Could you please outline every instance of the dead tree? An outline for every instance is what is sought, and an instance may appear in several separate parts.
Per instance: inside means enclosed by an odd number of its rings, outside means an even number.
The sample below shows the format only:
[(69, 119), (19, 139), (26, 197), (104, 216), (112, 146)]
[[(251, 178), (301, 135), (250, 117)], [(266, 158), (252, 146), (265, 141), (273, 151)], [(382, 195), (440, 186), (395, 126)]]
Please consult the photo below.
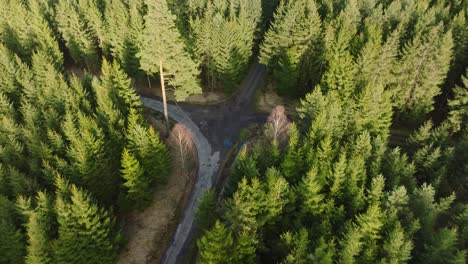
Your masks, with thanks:
[(266, 133), (269, 138), (274, 142), (279, 143), (283, 143), (287, 138), (289, 123), (284, 106), (278, 105), (273, 109), (268, 118), (266, 126)]
[(176, 124), (173, 128), (170, 134), (169, 139), (174, 145), (181, 159), (182, 167), (184, 170), (188, 160), (193, 156), (194, 149), (193, 142), (192, 134), (188, 128), (181, 124)]

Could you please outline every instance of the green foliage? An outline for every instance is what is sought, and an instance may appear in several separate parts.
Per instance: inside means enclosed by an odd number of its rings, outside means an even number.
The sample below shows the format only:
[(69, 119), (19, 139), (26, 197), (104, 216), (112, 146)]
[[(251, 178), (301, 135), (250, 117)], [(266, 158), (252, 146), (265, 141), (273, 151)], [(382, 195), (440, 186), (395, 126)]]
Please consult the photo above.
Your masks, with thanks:
[(200, 263), (214, 264), (231, 263), (231, 259), (234, 257), (232, 253), (233, 246), (234, 242), (233, 241), (232, 234), (227, 230), (223, 224), (217, 221), (212, 229), (206, 232), (206, 234), (199, 240), (197, 244), (200, 250)]
[(18, 201), (18, 206), (22, 209), (23, 213), (27, 218), (26, 228), (28, 239), (27, 253), (25, 262), (30, 264), (37, 263), (49, 263), (53, 262), (52, 237), (54, 235), (55, 223), (55, 218), (53, 204), (50, 196), (46, 193), (42, 192), (38, 192), (36, 198), (36, 207), (31, 209), (31, 201), (21, 196)]
[(57, 185), (58, 190), (55, 208), (57, 214), (58, 228), (58, 238), (54, 244), (54, 250), (56, 263), (114, 263), (117, 251), (116, 245), (117, 239), (114, 229), (114, 221), (109, 212), (95, 204), (89, 194), (81, 190), (74, 185), (70, 185), (60, 178), (57, 178)]
[(22, 233), (20, 231), (15, 225), (15, 211), (14, 204), (10, 201), (4, 195), (0, 195), (0, 263), (5, 264), (17, 264), (24, 263), (23, 258), (25, 254), (25, 247)]
[(401, 66), (396, 69), (396, 73), (398, 77), (396, 86), (393, 92), (395, 105), (405, 113), (410, 114), (415, 118), (419, 118), (433, 109), (433, 98), (440, 93), (440, 86), (443, 82), (448, 71), (452, 57), (452, 51), (453, 43), (451, 31), (443, 32), (441, 25), (431, 28), (427, 34), (423, 35), (420, 33), (416, 34), (412, 41), (404, 46), (401, 56), (402, 56)]
[(102, 16), (95, 0), (75, 1), (77, 0), (67, 0), (65, 1), (59, 1), (56, 7), (56, 20), (58, 29), (65, 41), (66, 45), (73, 60), (78, 64), (87, 66), (90, 69), (95, 70), (99, 68), (99, 60), (97, 47), (99, 42), (102, 37), (101, 29), (102, 27)]
[(125, 197), (126, 203), (136, 208), (142, 208), (147, 205), (148, 205), (151, 200), (152, 196), (151, 187), (151, 179), (144, 179), (144, 171), (141, 166), (138, 160), (126, 149), (124, 149), (122, 155), (121, 161), (122, 167), (121, 173), (124, 180), (123, 186), (124, 186), (126, 194)]
[(174, 94), (177, 100), (183, 100), (188, 96), (192, 94), (200, 93), (201, 91), (197, 78), (199, 74), (198, 65), (192, 59), (186, 50), (181, 35), (178, 31), (175, 24), (176, 18), (168, 9), (166, 0), (159, 1), (145, 1), (149, 12), (144, 16), (145, 26), (141, 36), (140, 51), (137, 55), (140, 59), (141, 67), (147, 74), (153, 75), (159, 72), (161, 66), (166, 73), (163, 73), (169, 85), (175, 89)]
[(212, 190), (207, 190), (203, 195), (198, 206), (196, 214), (195, 223), (198, 229), (202, 231), (202, 232), (212, 227), (217, 216), (216, 210), (217, 202), (216, 193)]
[(191, 41), (192, 39), (194, 52), (202, 63), (208, 84), (212, 89), (220, 83), (227, 91), (231, 91), (239, 82), (243, 74), (247, 69), (248, 63), (252, 55), (261, 16), (261, 0), (246, 1), (236, 0), (227, 2), (222, 0), (209, 0), (199, 3), (193, 3), (189, 0), (190, 34)]
[(450, 110), (448, 119), (453, 126), (455, 130), (459, 130), (465, 127), (468, 122), (468, 78), (463, 76), (464, 87), (457, 86), (453, 90), (454, 95), (453, 99), (448, 101), (448, 103)]
[(306, 83), (299, 83), (300, 75), (301, 71), (307, 71), (311, 68), (303, 68), (306, 64), (307, 60), (319, 59), (318, 48), (320, 44), (321, 26), (321, 21), (317, 9), (316, 4), (314, 0), (302, 0), (298, 1), (281, 1), (274, 15), (274, 20), (269, 29), (266, 33), (260, 49), (259, 59), (261, 63), (267, 65), (273, 72), (274, 77), (277, 82), (277, 88), (280, 93), (287, 95), (296, 95), (301, 94), (300, 87)]

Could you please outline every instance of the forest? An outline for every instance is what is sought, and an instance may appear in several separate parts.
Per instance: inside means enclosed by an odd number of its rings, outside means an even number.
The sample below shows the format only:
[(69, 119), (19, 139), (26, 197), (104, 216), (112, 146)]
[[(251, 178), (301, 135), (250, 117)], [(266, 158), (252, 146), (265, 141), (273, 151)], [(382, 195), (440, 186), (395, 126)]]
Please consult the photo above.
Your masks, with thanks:
[(183, 101), (191, 95), (214, 91), (234, 95), (250, 65), (258, 61), (268, 69), (267, 82), (280, 97), (299, 102), (300, 107), (275, 106), (258, 135), (244, 144), (237, 155), (222, 191), (212, 190), (205, 193), (197, 211), (194, 262), (211, 264), (234, 263), (429, 263), (466, 263), (468, 236), (468, 0), (0, 0), (0, 264), (81, 263), (115, 263), (126, 241), (121, 232), (125, 213), (149, 207), (156, 189), (164, 187), (172, 170), (169, 147), (164, 138), (149, 122), (135, 85), (144, 83), (173, 92), (175, 100)]

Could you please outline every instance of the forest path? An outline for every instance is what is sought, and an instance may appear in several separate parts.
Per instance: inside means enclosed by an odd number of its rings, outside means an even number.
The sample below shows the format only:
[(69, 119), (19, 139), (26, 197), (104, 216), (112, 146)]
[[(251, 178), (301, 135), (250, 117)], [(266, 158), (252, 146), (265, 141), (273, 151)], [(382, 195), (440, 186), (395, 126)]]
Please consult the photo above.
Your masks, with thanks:
[[(180, 263), (186, 253), (193, 235), (195, 213), (203, 193), (213, 186), (217, 180), (219, 162), (223, 160), (242, 128), (252, 123), (266, 122), (266, 114), (256, 114), (253, 105), (255, 91), (262, 82), (266, 72), (265, 67), (256, 62), (251, 67), (246, 77), (241, 84), (240, 91), (235, 97), (228, 101), (220, 104), (207, 106), (183, 104), (177, 105), (168, 104), (168, 113), (171, 118), (187, 127), (193, 134), (194, 143), (197, 149), (199, 164), (198, 177), (175, 234), (163, 260), (163, 264), (171, 264)], [(144, 105), (159, 112), (163, 112), (163, 106), (160, 101), (144, 97), (140, 97)]]

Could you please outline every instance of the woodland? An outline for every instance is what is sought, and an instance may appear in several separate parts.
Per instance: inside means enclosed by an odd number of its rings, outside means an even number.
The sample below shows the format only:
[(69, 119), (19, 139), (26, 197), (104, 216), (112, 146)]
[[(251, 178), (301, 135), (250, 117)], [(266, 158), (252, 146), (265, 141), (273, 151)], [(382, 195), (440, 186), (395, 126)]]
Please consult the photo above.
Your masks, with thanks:
[(279, 96), (301, 102), (298, 108), (274, 107), (259, 136), (242, 145), (222, 192), (207, 191), (197, 212), (196, 262), (201, 263), (395, 263), (466, 263), (468, 243), (468, 1), (464, 0), (0, 0), (0, 264), (82, 263), (114, 263), (126, 242), (121, 233), (125, 212), (147, 208), (157, 188), (163, 188), (171, 171), (171, 156), (163, 137), (149, 124), (135, 86), (145, 81), (173, 91), (176, 101), (183, 101), (190, 95), (211, 91), (233, 94), (252, 63), (258, 61), (269, 69), (267, 81)]

